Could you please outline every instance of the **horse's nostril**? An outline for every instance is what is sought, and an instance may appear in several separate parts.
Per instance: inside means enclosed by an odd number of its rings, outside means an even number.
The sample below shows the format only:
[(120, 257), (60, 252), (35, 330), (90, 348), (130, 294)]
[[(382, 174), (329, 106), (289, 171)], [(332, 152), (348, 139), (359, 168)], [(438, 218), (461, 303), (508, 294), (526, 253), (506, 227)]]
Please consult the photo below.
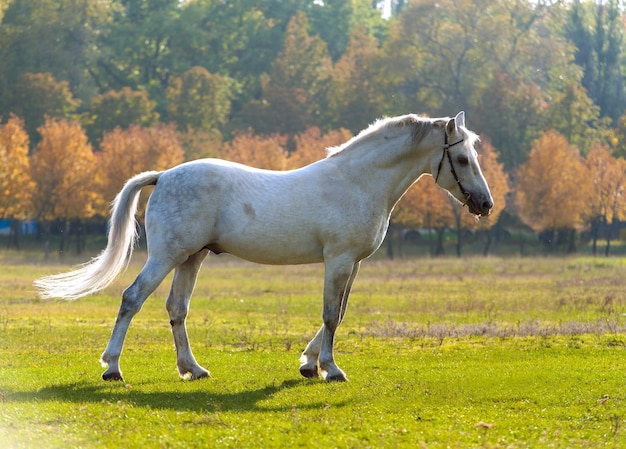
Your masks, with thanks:
[(485, 211), (491, 211), (492, 207), (493, 209), (493, 204), (491, 201), (487, 200), (485, 201), (484, 201), (482, 205), (482, 209)]

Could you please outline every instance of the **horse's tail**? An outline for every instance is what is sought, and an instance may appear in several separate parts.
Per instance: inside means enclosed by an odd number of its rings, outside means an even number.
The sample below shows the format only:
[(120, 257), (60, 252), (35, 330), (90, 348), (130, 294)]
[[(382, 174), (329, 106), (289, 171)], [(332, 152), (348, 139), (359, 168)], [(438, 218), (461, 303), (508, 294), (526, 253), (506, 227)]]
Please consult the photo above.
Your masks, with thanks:
[(107, 287), (126, 266), (130, 260), (137, 237), (137, 229), (135, 219), (139, 194), (142, 188), (149, 185), (156, 185), (160, 172), (151, 171), (139, 174), (128, 180), (113, 202), (107, 246), (100, 255), (73, 271), (45, 277), (39, 279), (34, 282), (42, 298), (53, 298), (74, 299), (94, 293)]

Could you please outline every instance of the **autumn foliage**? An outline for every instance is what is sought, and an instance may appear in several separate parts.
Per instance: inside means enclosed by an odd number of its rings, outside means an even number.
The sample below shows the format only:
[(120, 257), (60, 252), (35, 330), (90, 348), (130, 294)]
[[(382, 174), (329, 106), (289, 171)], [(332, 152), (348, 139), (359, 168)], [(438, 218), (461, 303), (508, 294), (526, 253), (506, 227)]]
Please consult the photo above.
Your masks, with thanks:
[(583, 227), (586, 204), (589, 200), (592, 184), (583, 161), (576, 149), (570, 145), (564, 136), (555, 131), (550, 131), (537, 140), (531, 151), (529, 159), (519, 170), (517, 183), (516, 198), (519, 217), (530, 227), (537, 232), (567, 228)]
[(33, 191), (35, 185), (31, 177), (30, 160), (28, 156), (29, 138), (23, 126), (23, 121), (13, 115), (5, 125), (0, 125), (0, 218), (27, 218), (30, 208)]
[(127, 179), (141, 172), (151, 170), (164, 170), (184, 162), (184, 153), (173, 126), (157, 125), (147, 128), (138, 125), (134, 125), (125, 130), (118, 128), (105, 134), (100, 147), (100, 151), (98, 186), (103, 198), (107, 203), (113, 200), (123, 186)]
[(320, 129), (316, 127), (312, 127), (294, 137), (296, 149), (288, 155), (287, 164), (287, 168), (297, 168), (302, 167), (325, 157), (327, 148), (338, 146), (349, 140), (352, 136), (351, 132), (343, 128), (323, 134)]
[(272, 135), (264, 137), (256, 135), (250, 130), (246, 133), (240, 133), (229, 143), (224, 146), (223, 154), (226, 159), (260, 168), (275, 170), (284, 170), (286, 166), (287, 153), (286, 146), (287, 141), (285, 137), (280, 135)]
[(282, 170), (299, 168), (324, 158), (326, 154), (325, 149), (339, 145), (350, 139), (352, 135), (349, 130), (341, 129), (324, 134), (318, 128), (312, 127), (293, 137), (293, 144), (295, 148), (290, 152), (288, 148), (290, 143), (288, 137), (281, 135), (258, 136), (250, 130), (246, 133), (241, 133), (234, 138), (232, 142), (223, 145), (222, 156), (226, 159), (264, 169)]

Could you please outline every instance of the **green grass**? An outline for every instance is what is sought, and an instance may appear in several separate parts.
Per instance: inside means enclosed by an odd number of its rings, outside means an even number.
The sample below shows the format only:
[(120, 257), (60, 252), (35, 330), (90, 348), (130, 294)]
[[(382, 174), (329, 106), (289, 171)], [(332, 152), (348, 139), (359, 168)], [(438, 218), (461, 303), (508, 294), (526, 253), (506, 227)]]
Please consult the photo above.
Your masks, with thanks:
[(125, 383), (101, 382), (98, 359), (107, 342), (119, 305), (119, 295), (140, 268), (141, 253), (126, 274), (101, 294), (73, 302), (37, 300), (31, 284), (34, 277), (67, 268), (16, 261), (15, 254), (0, 255), (0, 448), (231, 447), (446, 448), (619, 448), (626, 447), (626, 265), (622, 259), (584, 258), (516, 258), (420, 259), (390, 262), (377, 260), (365, 262), (354, 288), (346, 320), (337, 333), (336, 358), (351, 382), (338, 384), (300, 378), (297, 367), (299, 354), (320, 325), (323, 266), (266, 267), (236, 262), (225, 256), (212, 258), (203, 268), (187, 323), (196, 359), (213, 373), (211, 379), (189, 382), (177, 378), (173, 344), (164, 303), (170, 280), (160, 287), (131, 325), (122, 360)]

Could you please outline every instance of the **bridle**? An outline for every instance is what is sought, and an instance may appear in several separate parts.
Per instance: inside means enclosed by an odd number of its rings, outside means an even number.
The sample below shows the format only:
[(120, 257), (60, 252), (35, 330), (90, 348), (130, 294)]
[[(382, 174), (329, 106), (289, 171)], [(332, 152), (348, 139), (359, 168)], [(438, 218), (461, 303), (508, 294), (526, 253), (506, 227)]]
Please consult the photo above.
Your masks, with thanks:
[(437, 183), (444, 159), (446, 154), (450, 165), (450, 169), (453, 176), (461, 192), (465, 198), (465, 203), (471, 198), (471, 194), (465, 190), (461, 183), (454, 167), (450, 153), (449, 148), (462, 143), (465, 139), (461, 139), (455, 143), (449, 144), (448, 141), (448, 135), (444, 130), (444, 139), (443, 152), (442, 157), (439, 163), (437, 173), (435, 178), (435, 182)]

